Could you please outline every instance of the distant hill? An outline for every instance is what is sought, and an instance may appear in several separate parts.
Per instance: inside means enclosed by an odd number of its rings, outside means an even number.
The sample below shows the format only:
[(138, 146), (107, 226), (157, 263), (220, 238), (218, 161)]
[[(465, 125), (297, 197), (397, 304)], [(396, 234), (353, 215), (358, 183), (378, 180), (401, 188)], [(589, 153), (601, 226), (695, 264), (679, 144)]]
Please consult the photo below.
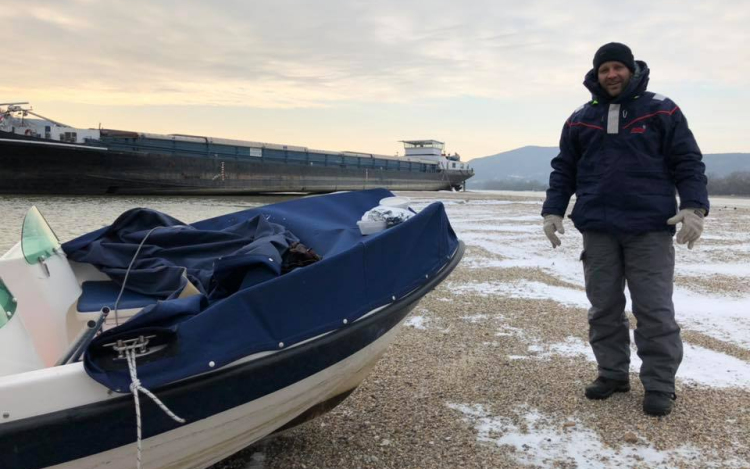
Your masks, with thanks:
[[(546, 187), (551, 169), (550, 162), (558, 153), (559, 149), (555, 147), (525, 146), (517, 149), (484, 157), (472, 159), (469, 163), (475, 170), (475, 176), (468, 181), (468, 187), (477, 189), (482, 188), (489, 182), (503, 183), (504, 187), (511, 188), (521, 183), (528, 183), (540, 184)], [(703, 160), (706, 165), (708, 175), (716, 177), (725, 177), (732, 173), (739, 172), (750, 172), (750, 153), (721, 153), (719, 154), (705, 154)]]
[(718, 154), (708, 154), (704, 155), (704, 162), (706, 165), (706, 170), (707, 174), (719, 177), (725, 177), (732, 173), (739, 172), (750, 172), (750, 153), (720, 153)]
[(558, 153), (559, 149), (554, 147), (526, 146), (517, 149), (471, 160), (469, 164), (474, 168), (475, 174), (469, 181), (470, 186), (477, 188), (478, 184), (490, 181), (515, 180), (547, 182), (551, 171), (550, 162)]

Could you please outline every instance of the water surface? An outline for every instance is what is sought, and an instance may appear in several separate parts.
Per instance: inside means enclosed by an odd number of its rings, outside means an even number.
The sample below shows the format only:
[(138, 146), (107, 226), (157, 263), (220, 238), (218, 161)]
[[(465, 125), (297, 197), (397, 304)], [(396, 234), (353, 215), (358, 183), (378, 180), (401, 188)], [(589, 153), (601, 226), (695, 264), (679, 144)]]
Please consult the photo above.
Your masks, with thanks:
[(295, 198), (300, 196), (47, 196), (27, 196), (5, 195), (0, 197), (0, 256), (20, 240), (22, 224), (25, 214), (31, 206), (37, 206), (62, 243), (84, 234), (110, 224), (124, 211), (138, 207), (154, 209), (165, 213), (186, 223), (191, 223), (204, 219)]

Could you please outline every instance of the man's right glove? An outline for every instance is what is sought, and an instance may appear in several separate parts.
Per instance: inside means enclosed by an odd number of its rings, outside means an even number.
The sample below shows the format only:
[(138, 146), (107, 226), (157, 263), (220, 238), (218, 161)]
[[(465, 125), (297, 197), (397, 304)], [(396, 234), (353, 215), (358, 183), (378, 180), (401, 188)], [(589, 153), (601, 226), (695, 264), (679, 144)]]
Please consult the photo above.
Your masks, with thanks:
[(561, 245), (560, 239), (556, 236), (555, 232), (559, 232), (560, 234), (564, 234), (563, 219), (561, 216), (550, 214), (544, 215), (543, 229), (545, 234), (548, 238), (551, 243), (553, 248), (555, 248)]
[(667, 224), (672, 225), (682, 222), (682, 226), (676, 236), (676, 240), (678, 244), (683, 244), (688, 243), (687, 248), (691, 250), (694, 244), (700, 237), (703, 231), (704, 217), (704, 213), (703, 209), (689, 208), (680, 210), (675, 216), (667, 220)]

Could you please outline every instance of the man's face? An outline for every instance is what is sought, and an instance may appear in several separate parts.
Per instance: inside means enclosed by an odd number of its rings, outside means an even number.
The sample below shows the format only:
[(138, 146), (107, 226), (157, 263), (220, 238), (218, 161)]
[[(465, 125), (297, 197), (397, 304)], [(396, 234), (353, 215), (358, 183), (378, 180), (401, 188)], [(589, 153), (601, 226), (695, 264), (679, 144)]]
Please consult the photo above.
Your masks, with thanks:
[(601, 87), (612, 97), (618, 96), (627, 86), (632, 76), (632, 73), (623, 63), (615, 61), (609, 61), (601, 64), (598, 70), (598, 80)]

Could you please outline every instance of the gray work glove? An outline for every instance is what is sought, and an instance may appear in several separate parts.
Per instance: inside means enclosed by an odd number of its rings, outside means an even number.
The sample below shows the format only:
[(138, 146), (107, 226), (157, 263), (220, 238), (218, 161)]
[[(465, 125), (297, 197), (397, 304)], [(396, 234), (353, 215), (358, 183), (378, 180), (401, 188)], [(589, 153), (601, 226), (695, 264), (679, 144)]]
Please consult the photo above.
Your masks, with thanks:
[(560, 234), (564, 234), (563, 219), (560, 215), (547, 214), (549, 215), (544, 215), (544, 219), (543, 228), (545, 234), (551, 243), (553, 248), (555, 248), (561, 245), (561, 240), (555, 234), (555, 232), (559, 232)]
[(692, 249), (694, 244), (700, 237), (703, 231), (704, 217), (704, 210), (695, 208), (687, 208), (681, 210), (674, 216), (667, 221), (668, 225), (675, 225), (681, 221), (682, 225), (676, 236), (676, 240), (678, 244), (687, 244), (688, 249)]

